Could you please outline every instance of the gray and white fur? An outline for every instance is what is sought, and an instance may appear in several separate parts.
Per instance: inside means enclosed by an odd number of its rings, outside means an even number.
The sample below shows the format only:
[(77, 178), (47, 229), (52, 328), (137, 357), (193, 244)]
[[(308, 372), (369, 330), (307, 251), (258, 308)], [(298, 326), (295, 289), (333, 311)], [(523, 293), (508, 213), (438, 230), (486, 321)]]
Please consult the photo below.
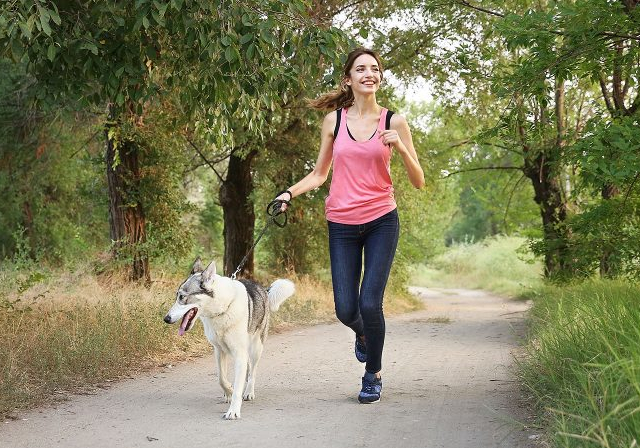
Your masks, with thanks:
[[(180, 336), (190, 330), (198, 317), (203, 324), (206, 337), (213, 346), (218, 366), (220, 384), (223, 390), (226, 401), (231, 403), (229, 409), (224, 415), (225, 420), (240, 418), (242, 400), (253, 400), (255, 396), (255, 380), (258, 364), (268, 332), (270, 312), (276, 311), (283, 302), (295, 292), (294, 284), (290, 280), (280, 279), (274, 281), (268, 290), (250, 280), (237, 280), (217, 275), (215, 263), (211, 262), (204, 270), (199, 257), (194, 263), (190, 276), (179, 286), (176, 296), (176, 301), (163, 320), (170, 324), (182, 319), (179, 331)], [(233, 387), (227, 378), (227, 368), (230, 357), (233, 362), (234, 374)]]

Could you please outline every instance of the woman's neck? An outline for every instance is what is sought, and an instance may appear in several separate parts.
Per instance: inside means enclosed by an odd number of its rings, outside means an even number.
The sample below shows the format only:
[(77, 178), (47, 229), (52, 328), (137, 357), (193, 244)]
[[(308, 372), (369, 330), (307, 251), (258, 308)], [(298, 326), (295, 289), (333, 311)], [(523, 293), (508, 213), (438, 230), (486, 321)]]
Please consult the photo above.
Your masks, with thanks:
[(376, 99), (374, 94), (364, 96), (358, 95), (354, 95), (354, 102), (350, 109), (359, 117), (363, 117), (369, 115), (378, 115), (380, 112), (380, 106), (377, 104)]

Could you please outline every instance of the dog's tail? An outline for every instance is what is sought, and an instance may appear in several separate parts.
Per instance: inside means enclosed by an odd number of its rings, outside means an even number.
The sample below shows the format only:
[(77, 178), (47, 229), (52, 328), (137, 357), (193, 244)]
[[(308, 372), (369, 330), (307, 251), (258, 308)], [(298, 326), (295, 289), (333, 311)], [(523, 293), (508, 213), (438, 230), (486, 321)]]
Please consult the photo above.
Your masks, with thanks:
[(288, 280), (284, 279), (277, 279), (271, 285), (268, 290), (269, 305), (270, 311), (274, 312), (278, 310), (280, 306), (284, 301), (295, 293), (295, 288), (294, 283)]

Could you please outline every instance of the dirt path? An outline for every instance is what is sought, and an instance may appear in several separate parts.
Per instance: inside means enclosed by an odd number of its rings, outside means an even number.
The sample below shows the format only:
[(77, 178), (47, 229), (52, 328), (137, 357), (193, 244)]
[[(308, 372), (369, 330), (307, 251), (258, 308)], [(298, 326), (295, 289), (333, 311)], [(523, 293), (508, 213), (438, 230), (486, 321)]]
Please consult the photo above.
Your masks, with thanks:
[(22, 419), (0, 425), (0, 447), (12, 448), (61, 447), (147, 447), (151, 448), (236, 447), (416, 447), (442, 448), (532, 447), (535, 433), (516, 424), (515, 420), (525, 421), (526, 411), (520, 408), (520, 394), (511, 370), (513, 350), (521, 333), (526, 305), (475, 291), (414, 288), (427, 302), (427, 310), (388, 319), (383, 374), (384, 386), (382, 402), (372, 405), (359, 405), (356, 399), (363, 368), (352, 355), (352, 338), (347, 329), (338, 324), (317, 326), (270, 337), (260, 367), (255, 402), (243, 404), (241, 421), (224, 421), (221, 417), (227, 406), (221, 398), (212, 356), (116, 385), (95, 395), (76, 397), (56, 408), (26, 413)]

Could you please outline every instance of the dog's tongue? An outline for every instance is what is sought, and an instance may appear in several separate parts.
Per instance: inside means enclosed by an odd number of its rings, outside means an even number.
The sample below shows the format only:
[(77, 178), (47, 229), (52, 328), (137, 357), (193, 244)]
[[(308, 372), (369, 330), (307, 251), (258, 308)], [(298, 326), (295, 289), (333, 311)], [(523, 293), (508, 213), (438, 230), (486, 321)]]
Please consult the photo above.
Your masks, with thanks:
[(183, 317), (179, 329), (178, 334), (179, 332), (179, 336), (183, 336), (185, 334), (187, 325), (189, 321), (189, 318), (191, 314), (191, 310), (189, 310)]

